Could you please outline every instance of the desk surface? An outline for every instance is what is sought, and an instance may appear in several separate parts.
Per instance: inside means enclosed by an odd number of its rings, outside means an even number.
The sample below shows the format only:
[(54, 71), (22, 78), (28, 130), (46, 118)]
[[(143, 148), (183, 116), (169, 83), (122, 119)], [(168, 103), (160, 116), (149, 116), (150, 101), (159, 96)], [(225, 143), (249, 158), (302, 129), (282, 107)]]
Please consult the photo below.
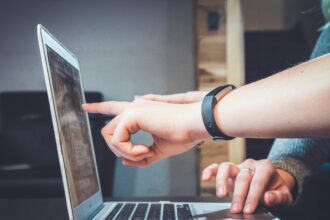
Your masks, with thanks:
[[(14, 198), (16, 199), (0, 199), (0, 219), (13, 220), (23, 219), (27, 220), (50, 219), (48, 220), (68, 219), (66, 206), (64, 198), (42, 198), (28, 199), (24, 198), (20, 199)], [(185, 202), (219, 202), (219, 199), (211, 197), (144, 197), (142, 198), (136, 197), (132, 198), (109, 198), (105, 201), (162, 201)], [(223, 200), (222, 202), (228, 202), (228, 200)]]

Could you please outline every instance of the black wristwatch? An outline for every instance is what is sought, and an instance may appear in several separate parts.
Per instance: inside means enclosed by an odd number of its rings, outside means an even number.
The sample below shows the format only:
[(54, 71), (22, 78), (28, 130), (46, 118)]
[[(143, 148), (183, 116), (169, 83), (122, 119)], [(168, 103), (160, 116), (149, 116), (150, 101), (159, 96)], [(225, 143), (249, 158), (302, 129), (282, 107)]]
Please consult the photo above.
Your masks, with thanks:
[(214, 117), (214, 108), (218, 101), (231, 91), (236, 88), (234, 85), (228, 84), (216, 88), (210, 91), (204, 98), (202, 104), (202, 116), (204, 124), (208, 133), (212, 136), (214, 140), (230, 140), (234, 138), (235, 137), (228, 136), (223, 133), (217, 126)]

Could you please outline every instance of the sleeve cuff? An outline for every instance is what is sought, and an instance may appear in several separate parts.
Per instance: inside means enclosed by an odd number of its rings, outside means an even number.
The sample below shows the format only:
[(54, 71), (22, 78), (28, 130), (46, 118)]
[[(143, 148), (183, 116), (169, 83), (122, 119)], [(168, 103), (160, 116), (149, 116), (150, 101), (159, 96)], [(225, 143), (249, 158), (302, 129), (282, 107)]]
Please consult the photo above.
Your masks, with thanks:
[(277, 168), (284, 170), (291, 174), (295, 179), (296, 184), (295, 185), (295, 186), (291, 191), (295, 202), (301, 193), (303, 189), (303, 183), (305, 178), (311, 175), (311, 171), (303, 162), (296, 158), (288, 157), (283, 157), (279, 159), (273, 158), (269, 158)]

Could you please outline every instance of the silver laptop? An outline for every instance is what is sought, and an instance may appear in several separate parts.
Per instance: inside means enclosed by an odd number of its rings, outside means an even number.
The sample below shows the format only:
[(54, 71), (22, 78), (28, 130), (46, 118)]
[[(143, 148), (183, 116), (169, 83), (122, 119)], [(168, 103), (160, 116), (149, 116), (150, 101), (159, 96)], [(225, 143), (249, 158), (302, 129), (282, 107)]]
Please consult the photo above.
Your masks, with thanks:
[[(212, 218), (216, 219), (223, 218), (241, 218), (242, 216), (233, 216), (229, 214), (228, 209), (231, 203), (208, 203), (156, 202), (129, 202), (125, 201), (117, 202), (104, 202), (101, 191), (90, 128), (89, 121), (86, 113), (81, 108), (81, 104), (85, 103), (85, 99), (82, 84), (79, 65), (77, 57), (40, 24), (37, 27), (39, 45), (49, 101), (60, 164), (69, 218), (77, 220), (94, 219), (187, 219), (199, 218), (200, 219)], [(262, 216), (266, 215), (271, 220), (266, 212), (261, 212)]]

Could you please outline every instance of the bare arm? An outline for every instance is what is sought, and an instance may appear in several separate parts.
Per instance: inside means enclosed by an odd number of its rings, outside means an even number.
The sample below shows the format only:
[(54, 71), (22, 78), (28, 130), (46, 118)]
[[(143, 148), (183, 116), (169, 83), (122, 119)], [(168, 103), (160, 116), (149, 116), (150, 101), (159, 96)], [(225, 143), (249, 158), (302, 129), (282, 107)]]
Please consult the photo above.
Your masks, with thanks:
[(217, 124), (223, 132), (231, 136), (250, 137), (264, 138), (271, 137), (330, 137), (330, 54), (321, 57), (299, 65), (259, 81), (247, 85), (235, 90), (226, 96), (217, 104), (214, 112)]
[[(284, 71), (265, 79), (247, 85), (237, 89), (227, 95), (216, 105), (214, 113), (217, 125), (225, 134), (236, 137), (254, 137), (258, 138), (279, 137), (330, 137), (330, 73), (330, 54), (329, 54)], [(83, 105), (84, 110), (89, 112), (118, 115), (102, 131), (103, 136), (115, 154), (124, 158), (124, 165), (145, 166), (170, 156), (185, 152), (210, 136), (204, 126), (201, 114), (201, 100), (204, 94), (189, 94), (162, 97), (152, 96), (137, 99), (133, 102), (111, 102), (88, 104)], [(140, 130), (150, 133), (155, 141), (150, 147), (141, 144), (133, 144), (130, 139), (131, 135)]]

